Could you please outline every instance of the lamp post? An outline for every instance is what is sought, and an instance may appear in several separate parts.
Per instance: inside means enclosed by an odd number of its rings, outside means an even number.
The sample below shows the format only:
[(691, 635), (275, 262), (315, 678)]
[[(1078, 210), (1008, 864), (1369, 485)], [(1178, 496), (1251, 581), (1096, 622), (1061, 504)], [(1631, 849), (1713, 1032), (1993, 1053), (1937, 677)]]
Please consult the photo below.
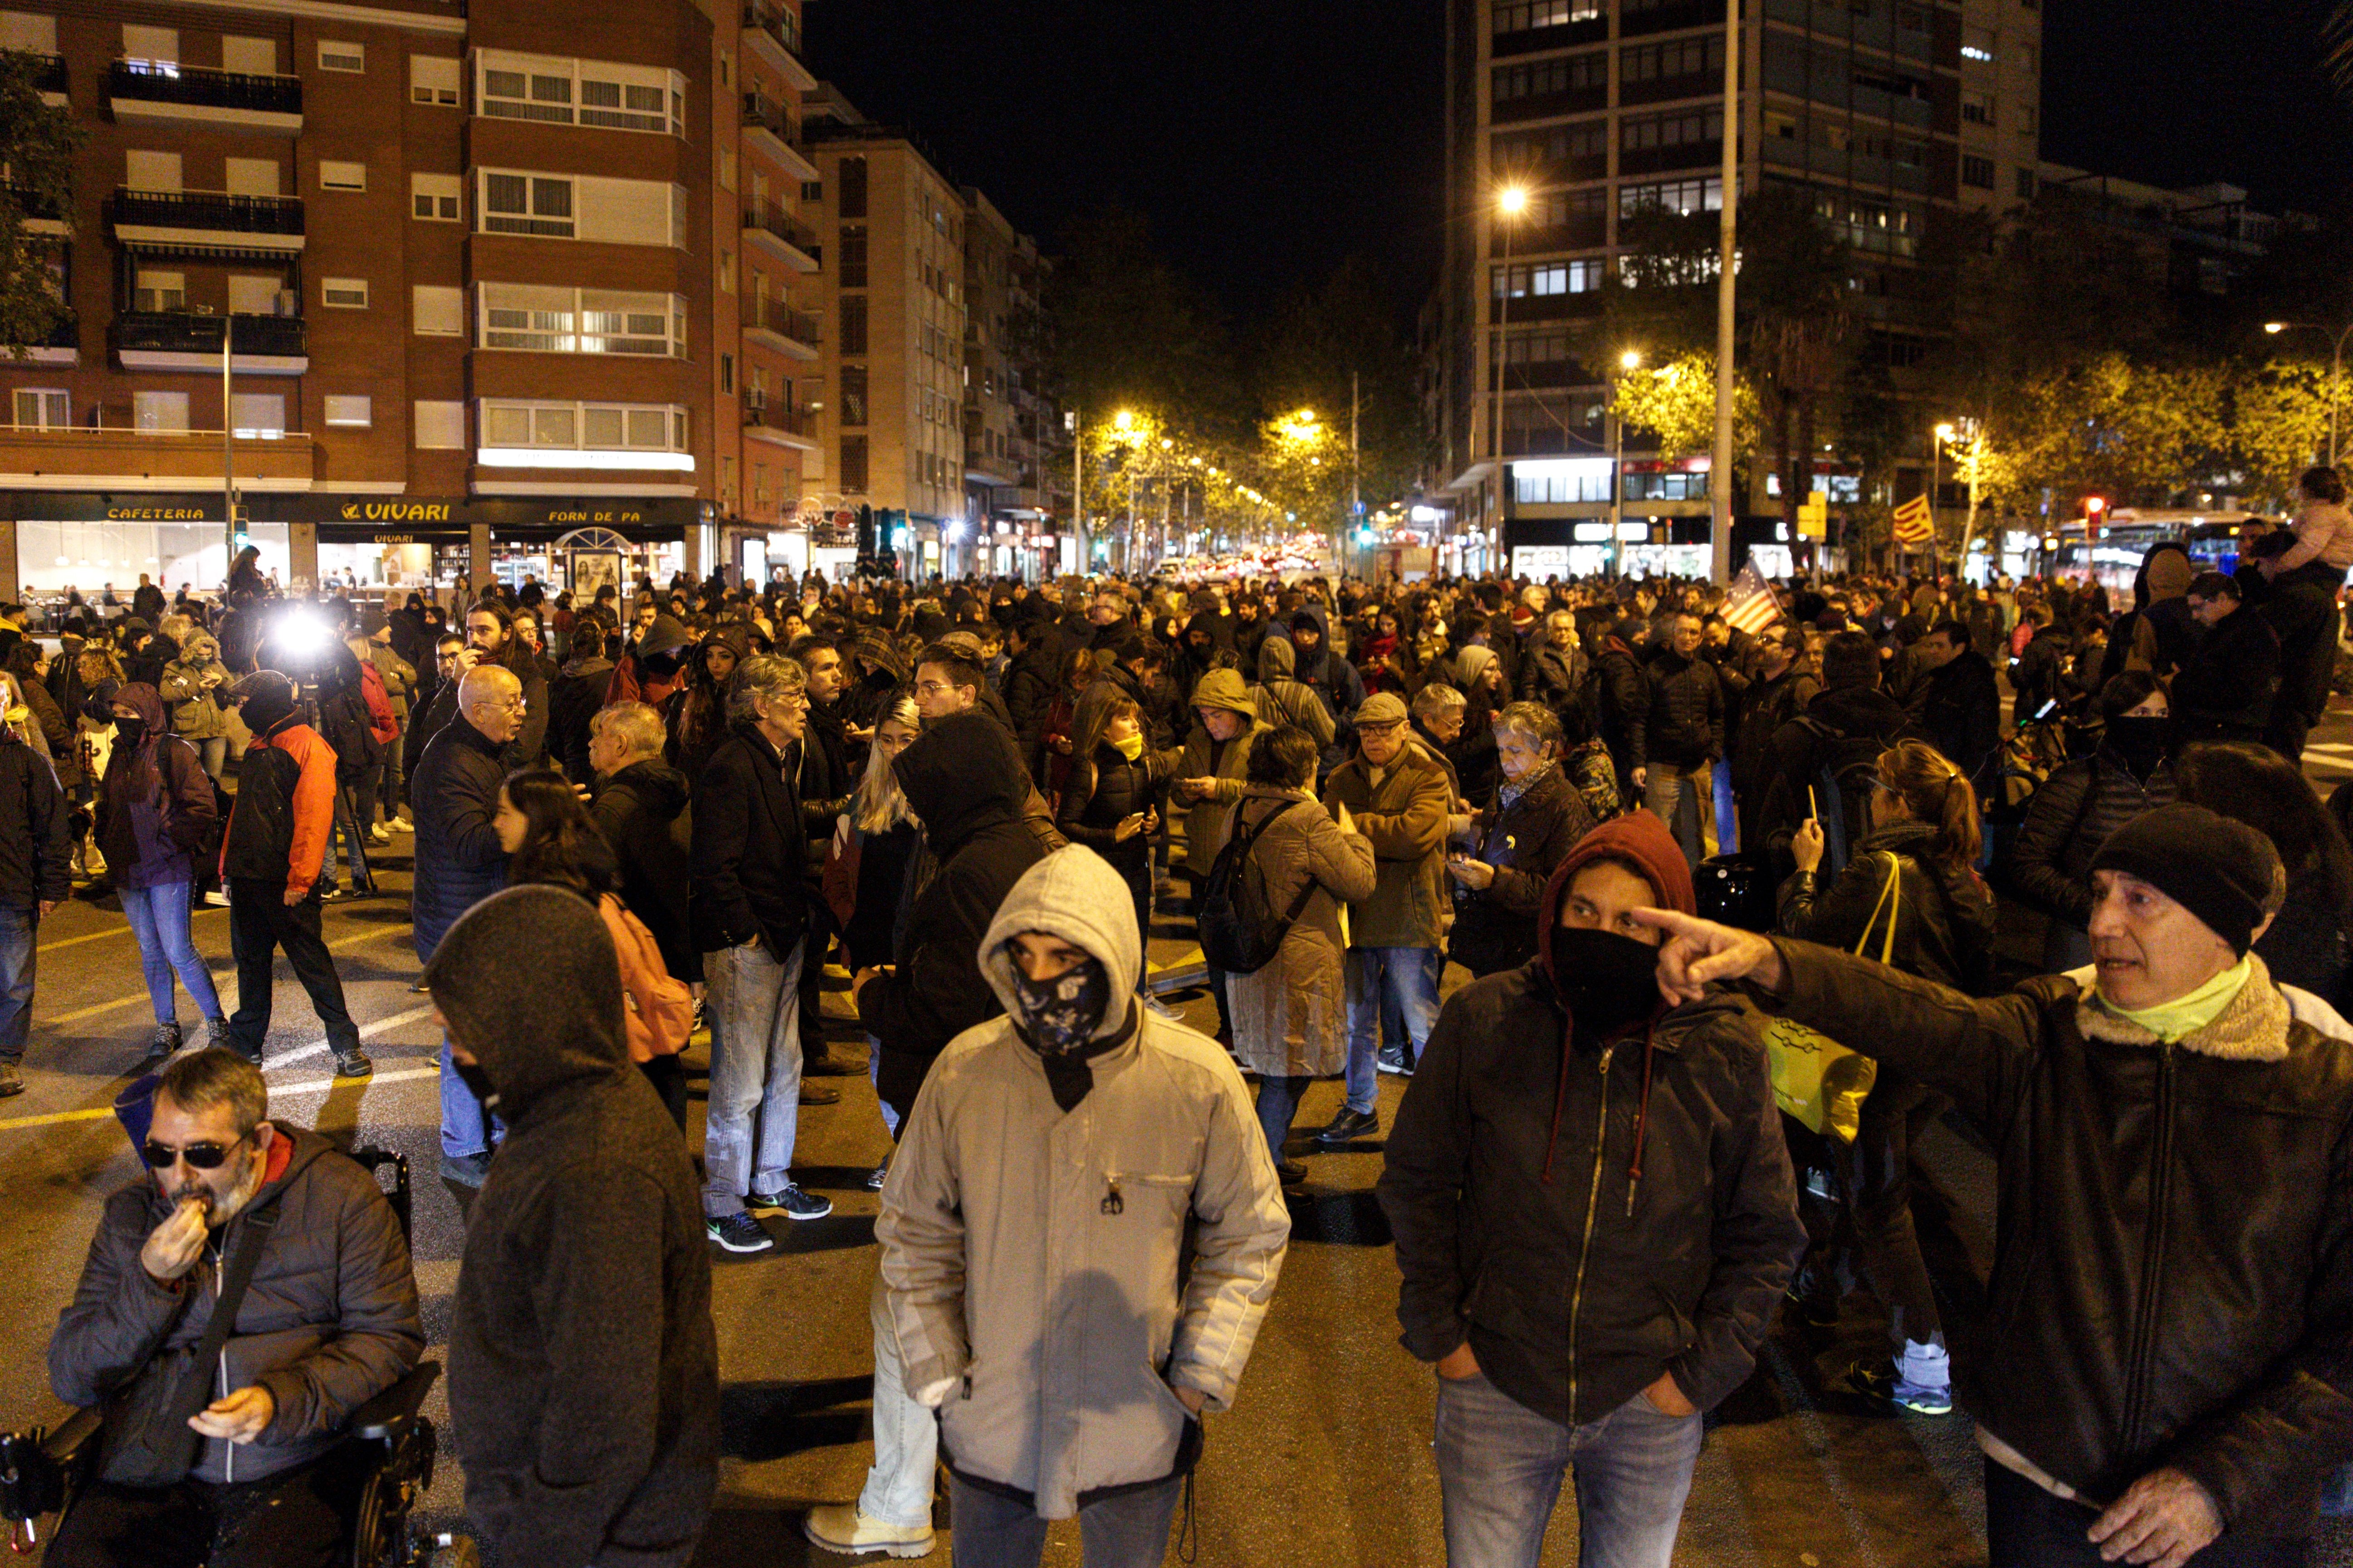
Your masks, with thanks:
[(1940, 470), (1942, 449), (1955, 436), (1955, 426), (1949, 422), (1940, 422), (1933, 429), (1931, 483), (1928, 495), (1931, 517), (1931, 540), (1930, 552), (1933, 564), (1936, 553), (1936, 539), (1935, 527), (1940, 502)]
[(1516, 221), (1529, 205), (1529, 192), (1524, 185), (1511, 184), (1497, 190), (1494, 205), (1502, 237), (1501, 252), (1502, 264), (1495, 292), (1494, 389), (1491, 418), (1491, 454), (1494, 468), (1495, 503), (1491, 516), (1498, 544), (1502, 542), (1502, 525), (1504, 508), (1504, 491), (1502, 426), (1504, 394), (1504, 369), (1508, 348), (1506, 330), (1511, 281), (1511, 243)]
[[(1623, 418), (1615, 406), (1616, 382), (1613, 381), (1610, 408), (1612, 471), (1609, 521), (1610, 534), (1607, 556), (1609, 576), (1620, 575), (1622, 542), (1624, 471), (1622, 459)], [(1621, 375), (1641, 368), (1642, 356), (1639, 351), (1627, 350), (1619, 356), (1618, 366)]]
[[(2348, 338), (2353, 338), (2353, 323), (2349, 325), (2335, 338), (2330, 381), (2328, 467), (2337, 468), (2338, 458), (2339, 396), (2344, 353)], [(2264, 323), (2264, 332), (2275, 336), (2286, 331), (2301, 330), (2327, 332), (2329, 329), (2316, 324), (2274, 321)]]

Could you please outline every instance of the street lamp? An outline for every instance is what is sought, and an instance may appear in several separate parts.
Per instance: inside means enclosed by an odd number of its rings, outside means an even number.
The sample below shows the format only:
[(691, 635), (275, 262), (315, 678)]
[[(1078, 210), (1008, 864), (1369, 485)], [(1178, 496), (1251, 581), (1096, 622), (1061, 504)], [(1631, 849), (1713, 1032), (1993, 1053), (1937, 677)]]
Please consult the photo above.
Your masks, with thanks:
[(1511, 282), (1511, 244), (1517, 219), (1527, 211), (1531, 195), (1526, 186), (1515, 184), (1500, 187), (1495, 195), (1495, 207), (1502, 234), (1501, 266), (1494, 294), (1495, 304), (1494, 391), (1491, 416), (1491, 440), (1494, 476), (1495, 503), (1493, 515), (1499, 542), (1504, 505), (1502, 425), (1504, 391), (1504, 365), (1507, 356), (1506, 325)]
[[(1612, 466), (1610, 535), (1607, 558), (1613, 576), (1617, 574), (1622, 548), (1623, 491), (1623, 471), (1622, 455), (1623, 418), (1615, 406), (1615, 386), (1613, 383), (1611, 403), (1611, 449)], [(1619, 356), (1618, 364), (1621, 376), (1641, 368), (1643, 355), (1638, 351), (1629, 349)]]
[[(2348, 324), (2346, 330), (2336, 337), (2332, 361), (2329, 404), (2329, 432), (2328, 464), (2333, 469), (2337, 464), (2338, 451), (2339, 396), (2344, 353), (2348, 338), (2353, 338), (2353, 324)], [(2275, 336), (2289, 331), (2315, 331), (2326, 333), (2330, 329), (2313, 323), (2274, 321), (2263, 324), (2265, 332)]]

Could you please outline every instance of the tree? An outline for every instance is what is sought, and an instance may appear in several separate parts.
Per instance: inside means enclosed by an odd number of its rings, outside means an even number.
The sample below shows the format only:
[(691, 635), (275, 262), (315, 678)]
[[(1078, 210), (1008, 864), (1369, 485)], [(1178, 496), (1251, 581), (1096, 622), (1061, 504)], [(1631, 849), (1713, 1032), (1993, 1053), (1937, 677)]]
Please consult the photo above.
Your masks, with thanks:
[[(1715, 359), (1712, 352), (1692, 350), (1665, 363), (1621, 373), (1616, 385), (1611, 409), (1630, 429), (1643, 431), (1655, 438), (1662, 459), (1672, 462), (1711, 450), (1715, 434)], [(1735, 467), (1744, 467), (1754, 458), (1758, 435), (1758, 396), (1754, 384), (1744, 375), (1736, 384)]]
[(25, 234), (24, 220), (28, 216), (63, 216), (72, 212), (72, 166), (83, 136), (68, 111), (43, 103), (40, 82), (48, 67), (45, 58), (20, 51), (0, 50), (0, 160), (8, 170), (6, 185), (0, 188), (0, 343), (9, 344), (16, 358), (26, 358), (30, 345), (43, 342), (68, 312), (62, 295), (59, 250), (52, 240)]
[(1742, 204), (1738, 291), (1746, 319), (1751, 374), (1757, 379), (1776, 473), (1779, 476), (1783, 518), (1794, 536), (1797, 508), (1810, 492), (1824, 403), (1838, 393), (1852, 356), (1852, 263), (1844, 243), (1817, 214), (1805, 192), (1770, 184)]
[[(2304, 468), (2326, 459), (2330, 426), (2332, 368), (2327, 363), (2274, 362), (2239, 367), (2232, 382), (2232, 457), (2257, 494), (2284, 498)], [(2353, 407), (2340, 402), (2337, 411), (2340, 433), (2353, 426)], [(2346, 390), (2341, 384), (2333, 393), (2341, 399)]]
[[(1267, 431), (1303, 409), (1314, 410), (1334, 449), (1320, 453), (1327, 477), (1337, 476), (1332, 500), (1345, 490), (1349, 477), (1348, 422), (1352, 396), (1356, 400), (1361, 490), (1374, 504), (1403, 494), (1426, 467), (1428, 436), (1417, 388), (1415, 359), (1400, 334), (1379, 280), (1360, 258), (1350, 258), (1316, 288), (1297, 289), (1277, 309), (1266, 331), (1257, 334), (1253, 379), (1258, 395), (1261, 447), (1272, 452)], [(1295, 438), (1282, 449), (1296, 449)]]

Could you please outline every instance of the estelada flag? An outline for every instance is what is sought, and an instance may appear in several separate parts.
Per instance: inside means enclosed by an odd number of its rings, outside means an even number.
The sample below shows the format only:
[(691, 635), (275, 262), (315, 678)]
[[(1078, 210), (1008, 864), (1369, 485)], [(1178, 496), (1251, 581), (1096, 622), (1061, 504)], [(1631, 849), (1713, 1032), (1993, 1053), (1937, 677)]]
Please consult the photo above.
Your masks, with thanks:
[(1894, 510), (1893, 536), (1895, 542), (1906, 544), (1926, 544), (1934, 539), (1933, 516), (1929, 501), (1925, 496), (1916, 496), (1900, 504)]

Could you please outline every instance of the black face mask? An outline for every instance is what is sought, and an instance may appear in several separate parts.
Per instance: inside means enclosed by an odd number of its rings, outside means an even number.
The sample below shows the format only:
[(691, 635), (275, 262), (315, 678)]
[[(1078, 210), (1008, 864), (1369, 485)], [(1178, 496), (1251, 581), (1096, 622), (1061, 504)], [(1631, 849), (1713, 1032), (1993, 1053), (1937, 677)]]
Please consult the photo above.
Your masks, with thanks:
[(2170, 727), (2169, 718), (2158, 716), (2122, 716), (2107, 721), (2105, 741), (2137, 773), (2146, 776), (2164, 757)]
[(458, 1061), (453, 1056), (450, 1064), (461, 1080), (487, 1110), (496, 1110), (500, 1098), (486, 1072), (477, 1064), (469, 1064)]
[(123, 744), (135, 746), (140, 743), (146, 731), (146, 721), (142, 718), (117, 716), (114, 721), (114, 726), (118, 739)]
[(1664, 1005), (1656, 980), (1658, 948), (1616, 932), (1561, 925), (1552, 932), (1551, 964), (1557, 996), (1569, 1012), (1577, 1036), (1586, 1038), (1606, 1037), (1649, 1018)]

